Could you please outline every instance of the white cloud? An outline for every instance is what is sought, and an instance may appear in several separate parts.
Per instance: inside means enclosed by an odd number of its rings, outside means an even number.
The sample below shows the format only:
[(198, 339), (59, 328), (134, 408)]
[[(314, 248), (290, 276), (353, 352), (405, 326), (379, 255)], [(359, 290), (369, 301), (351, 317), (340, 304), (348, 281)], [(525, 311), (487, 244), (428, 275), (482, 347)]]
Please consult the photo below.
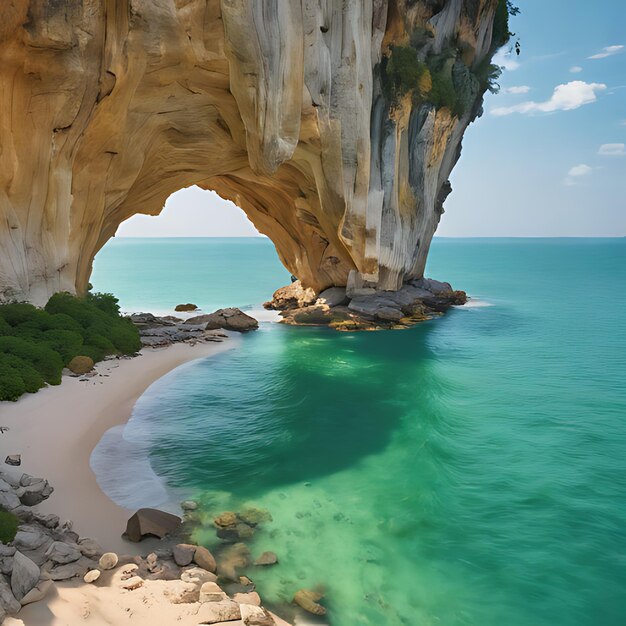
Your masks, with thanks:
[(600, 146), (598, 153), (599, 155), (608, 156), (626, 156), (626, 144), (622, 143), (613, 143), (611, 144), (604, 144)]
[(507, 107), (499, 107), (491, 110), (492, 114), (498, 116), (508, 115), (514, 113), (520, 113), (524, 114), (538, 112), (550, 112), (576, 109), (584, 105), (592, 103), (597, 100), (596, 92), (606, 89), (606, 85), (597, 83), (588, 83), (581, 81), (572, 81), (568, 83), (559, 85), (555, 88), (551, 98), (543, 102), (528, 101), (515, 105)]
[(520, 67), (520, 63), (512, 57), (511, 53), (503, 49), (500, 49), (493, 58), (493, 63), (503, 68), (508, 71), (514, 71)]
[(571, 168), (568, 173), (568, 176), (575, 177), (586, 176), (592, 172), (592, 168), (585, 164), (581, 164)]
[(569, 73), (579, 73), (583, 71), (583, 68), (579, 66), (572, 66), (569, 71), (571, 72)]
[(620, 52), (624, 49), (624, 45), (612, 45), (610, 46), (604, 47), (601, 51), (593, 55), (588, 57), (588, 59), (594, 59), (594, 60), (606, 58), (616, 54)]
[(572, 167), (568, 172), (567, 176), (564, 181), (565, 185), (570, 186), (576, 185), (581, 178), (589, 176), (592, 172), (592, 168), (585, 164), (581, 164)]
[(504, 93), (513, 94), (524, 94), (528, 93), (531, 89), (529, 86), (525, 86), (523, 85), (521, 86), (514, 86), (507, 88), (506, 87), (503, 91)]

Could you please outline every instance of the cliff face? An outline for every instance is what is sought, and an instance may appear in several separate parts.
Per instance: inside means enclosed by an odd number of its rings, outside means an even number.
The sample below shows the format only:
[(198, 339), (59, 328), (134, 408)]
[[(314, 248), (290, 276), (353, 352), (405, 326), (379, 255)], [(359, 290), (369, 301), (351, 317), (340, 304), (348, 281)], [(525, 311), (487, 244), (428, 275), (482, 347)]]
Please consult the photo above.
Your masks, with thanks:
[(158, 214), (170, 193), (193, 184), (213, 190), (241, 206), (258, 229), (272, 239), (285, 266), (315, 291), (332, 285), (367, 286), (395, 290), (408, 278), (420, 277), (449, 187), (448, 177), (460, 153), (462, 134), (479, 112), (487, 82), (483, 77), (501, 34), (492, 35), (502, 0), (9, 0), (0, 13), (0, 299), (26, 299), (42, 305), (54, 291), (82, 292), (86, 288), (94, 255), (114, 233), (121, 222), (136, 213)]

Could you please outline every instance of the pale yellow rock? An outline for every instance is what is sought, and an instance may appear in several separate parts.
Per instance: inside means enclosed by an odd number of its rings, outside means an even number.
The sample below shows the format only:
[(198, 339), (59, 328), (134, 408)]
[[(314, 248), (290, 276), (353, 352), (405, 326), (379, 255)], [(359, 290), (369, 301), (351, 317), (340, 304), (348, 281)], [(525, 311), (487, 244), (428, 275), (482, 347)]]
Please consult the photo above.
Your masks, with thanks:
[(95, 570), (91, 570), (86, 573), (83, 579), (85, 583), (91, 583), (95, 582), (99, 578), (101, 574), (100, 570), (94, 569)]
[(128, 579), (121, 582), (121, 587), (126, 590), (132, 591), (137, 589), (143, 585), (145, 581), (141, 577), (137, 576), (133, 576)]
[(439, 53), (452, 40), (457, 45), (461, 62), (475, 69), (490, 53), (495, 0), (369, 0), (342, 2), (263, 0), (139, 0), (131, 2), (39, 2), (12, 0), (0, 24), (0, 260), (0, 300), (20, 299), (43, 304), (54, 291), (86, 292), (94, 255), (115, 233), (120, 223), (135, 213), (158, 214), (170, 193), (194, 184), (234, 201), (275, 244), (281, 260), (306, 288), (318, 291), (333, 285), (369, 288), (397, 289), (405, 278), (421, 277), (465, 128), (480, 110), (481, 94), (474, 94), (462, 116), (428, 104), (414, 104), (409, 96), (390, 106), (383, 93), (378, 64), (394, 44), (407, 44), (417, 27), (433, 33), (419, 53)]
[(117, 554), (110, 552), (102, 554), (99, 560), (99, 566), (104, 570), (108, 570), (112, 569), (116, 566), (118, 562), (118, 558)]

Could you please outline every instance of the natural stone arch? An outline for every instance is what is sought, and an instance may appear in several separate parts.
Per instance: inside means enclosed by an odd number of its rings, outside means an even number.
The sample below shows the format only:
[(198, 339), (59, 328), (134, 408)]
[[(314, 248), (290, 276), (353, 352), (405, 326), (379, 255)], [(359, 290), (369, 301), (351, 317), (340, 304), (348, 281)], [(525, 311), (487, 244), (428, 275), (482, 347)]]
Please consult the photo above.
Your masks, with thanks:
[(464, 115), (405, 99), (392, 105), (381, 89), (380, 60), (391, 44), (407, 42), (413, 29), (427, 25), (434, 35), (426, 46), (438, 53), (452, 38), (464, 46), (466, 62), (471, 69), (492, 53), (492, 23), (498, 0), (367, 0), (363, 1), (279, 0), (16, 0), (4, 11), (0, 34), (0, 299), (26, 299), (41, 305), (54, 291), (84, 292), (94, 256), (124, 220), (136, 213), (158, 214), (170, 193), (194, 183), (240, 205), (259, 231), (271, 237), (285, 266), (313, 289), (367, 282), (382, 289), (397, 289), (405, 278), (421, 276), (465, 128), (480, 110), (482, 91), (474, 92)]

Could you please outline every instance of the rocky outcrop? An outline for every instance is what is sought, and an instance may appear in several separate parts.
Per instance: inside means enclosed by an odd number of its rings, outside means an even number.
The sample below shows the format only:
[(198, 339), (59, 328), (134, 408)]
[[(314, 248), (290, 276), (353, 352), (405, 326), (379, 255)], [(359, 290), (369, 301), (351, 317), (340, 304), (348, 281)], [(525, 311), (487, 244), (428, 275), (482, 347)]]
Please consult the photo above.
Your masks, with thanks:
[(3, 8), (0, 29), (0, 274), (0, 300), (23, 299), (42, 305), (54, 291), (86, 292), (94, 255), (115, 233), (120, 223), (135, 213), (158, 214), (170, 193), (195, 183), (237, 203), (261, 232), (271, 237), (285, 266), (316, 294), (333, 285), (398, 290), (407, 280), (421, 278), (431, 241), (450, 190), (449, 175), (459, 156), (463, 132), (481, 111), (482, 95), (489, 83), (491, 54), (507, 39), (505, 0), (364, 0), (360, 2), (323, 2), (319, 0), (126, 0), (118, 2), (14, 0)]
[(466, 292), (453, 290), (450, 284), (423, 278), (411, 281), (396, 291), (382, 291), (371, 288), (363, 288), (350, 292), (340, 288), (333, 288), (322, 292), (316, 300), (307, 304), (299, 305), (296, 297), (289, 298), (288, 292), (292, 290), (296, 295), (302, 289), (297, 283), (278, 289), (272, 301), (265, 303), (266, 308), (280, 311), (284, 323), (295, 325), (326, 325), (342, 331), (373, 330), (391, 328), (405, 328), (418, 322), (427, 320), (446, 311), (451, 307), (465, 304), (467, 300)]
[[(222, 328), (222, 326), (208, 324), (208, 319), (214, 321), (218, 318), (225, 322), (224, 318), (220, 316), (216, 314), (201, 316), (184, 321), (170, 316), (158, 317), (148, 313), (131, 314), (130, 319), (138, 329), (141, 342), (144, 347), (152, 347), (159, 348), (168, 346), (174, 343), (187, 343), (191, 345), (210, 342), (222, 342), (228, 335), (208, 329)], [(239, 322), (241, 327), (237, 330), (246, 330), (258, 327), (256, 320), (242, 313), (242, 317), (236, 316), (233, 322), (234, 326)]]

